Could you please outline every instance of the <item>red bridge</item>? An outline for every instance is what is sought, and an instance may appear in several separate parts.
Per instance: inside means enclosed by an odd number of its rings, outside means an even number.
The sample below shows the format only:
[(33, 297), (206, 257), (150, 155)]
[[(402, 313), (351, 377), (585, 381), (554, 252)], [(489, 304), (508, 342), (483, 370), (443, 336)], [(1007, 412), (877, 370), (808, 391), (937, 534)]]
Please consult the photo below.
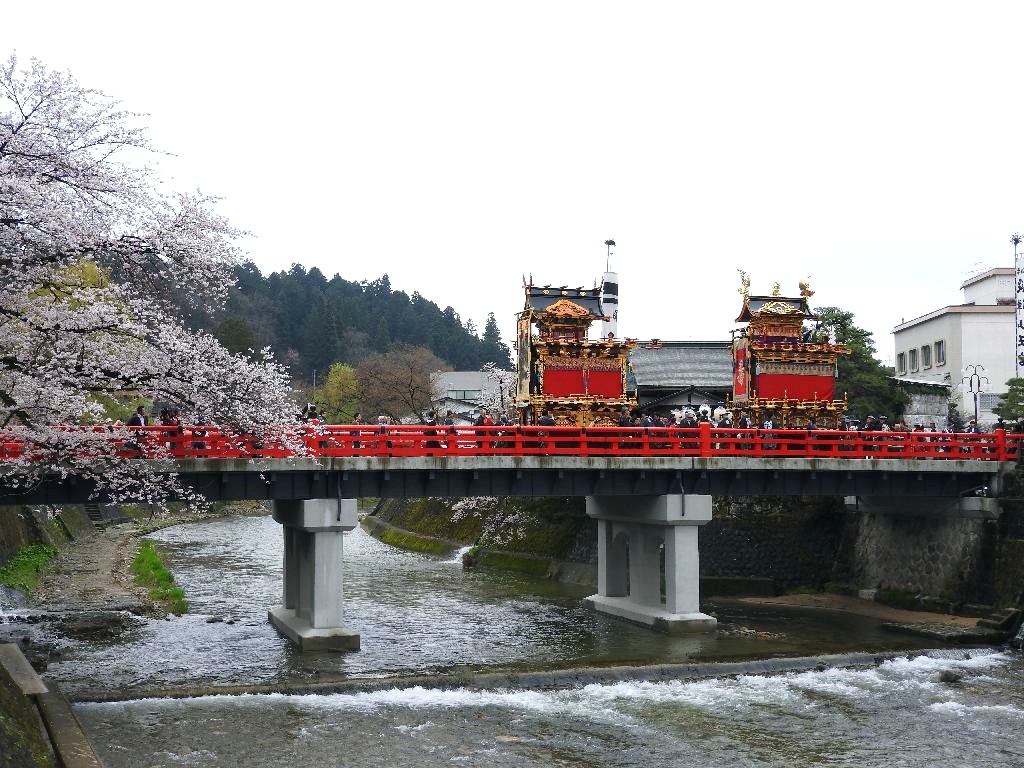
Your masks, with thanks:
[[(303, 648), (357, 649), (360, 638), (344, 626), (342, 589), (343, 533), (359, 524), (355, 499), (366, 497), (585, 496), (587, 514), (596, 520), (598, 539), (598, 592), (586, 599), (597, 610), (670, 631), (696, 631), (714, 627), (715, 619), (700, 612), (697, 531), (712, 517), (712, 496), (812, 495), (845, 496), (851, 509), (916, 515), (922, 526), (937, 515), (998, 518), (1002, 477), (1015, 470), (1023, 434), (976, 434), (714, 429), (566, 427), (306, 426), (285, 428), (264, 437), (208, 426), (194, 427), (119, 429), (109, 435), (118, 454), (161, 472), (175, 472), (182, 482), (212, 500), (257, 499), (273, 501), (274, 518), (284, 526), (284, 603), (269, 612), (273, 625)], [(82, 479), (54, 477), (31, 489), (0, 490), (0, 503), (77, 503), (93, 498), (98, 489)], [(33, 459), (33, 446), (9, 437), (0, 444), (0, 480), (16, 459)], [(95, 431), (83, 442), (81, 428), (68, 428), (68, 451), (96, 451)]]
[[(131, 436), (112, 435), (118, 454), (126, 458), (224, 459), (385, 457), (503, 456), (714, 457), (863, 459), (1016, 461), (1023, 434), (1012, 434), (1000, 429), (986, 434), (877, 431), (879, 432), (721, 429), (704, 424), (695, 429), (661, 428), (494, 426), (487, 427), (314, 425), (282, 428), (275, 436), (256, 436), (214, 426), (126, 428)], [(10, 436), (0, 442), (0, 460), (32, 455), (31, 446)]]

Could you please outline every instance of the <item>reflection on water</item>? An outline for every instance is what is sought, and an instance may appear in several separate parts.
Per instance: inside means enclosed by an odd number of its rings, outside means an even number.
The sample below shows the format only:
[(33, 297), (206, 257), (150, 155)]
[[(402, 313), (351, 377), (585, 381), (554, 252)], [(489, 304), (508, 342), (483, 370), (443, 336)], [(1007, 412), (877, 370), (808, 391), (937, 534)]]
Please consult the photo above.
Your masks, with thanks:
[(580, 605), (589, 590), (520, 575), (485, 570), (463, 571), (455, 559), (404, 552), (377, 541), (358, 528), (344, 538), (346, 623), (363, 637), (360, 653), (297, 653), (267, 622), (267, 608), (280, 603), (282, 530), (270, 517), (220, 519), (171, 527), (154, 534), (191, 605), (189, 616), (167, 620), (149, 620), (111, 643), (72, 643), (50, 671), (69, 691), (304, 680), (333, 676), (482, 669), (496, 666), (528, 668), (761, 657), (851, 650), (870, 651), (909, 647), (911, 639), (882, 631), (876, 621), (843, 614), (785, 614), (776, 609), (725, 602), (706, 606), (722, 621), (718, 634), (670, 637), (593, 613)]
[[(86, 704), (75, 707), (109, 767), (152, 765), (275, 766), (298, 760), (317, 766), (465, 765), (470, 766), (822, 766), (1013, 766), (1024, 765), (1024, 663), (1005, 654), (949, 652), (935, 657), (901, 658), (876, 668), (656, 683), (630, 682), (545, 692), (406, 689), (344, 695), (214, 697), (186, 700), (145, 700), (124, 704)], [(955, 685), (938, 682), (939, 671), (956, 668), (964, 677)]]

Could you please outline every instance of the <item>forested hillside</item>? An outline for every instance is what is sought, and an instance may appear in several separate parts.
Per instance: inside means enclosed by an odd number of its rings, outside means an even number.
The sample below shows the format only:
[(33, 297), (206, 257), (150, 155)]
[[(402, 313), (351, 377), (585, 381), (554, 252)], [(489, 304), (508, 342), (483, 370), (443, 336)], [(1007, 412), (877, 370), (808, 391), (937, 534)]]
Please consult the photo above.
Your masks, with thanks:
[(288, 270), (263, 276), (254, 263), (248, 261), (236, 269), (237, 285), (231, 290), (224, 310), (215, 316), (193, 315), (193, 323), (209, 328), (232, 352), (271, 345), (278, 359), (289, 364), (295, 376), (310, 379), (315, 368), (322, 376), (335, 361), (356, 365), (371, 353), (387, 351), (394, 342), (426, 347), (456, 370), (478, 370), (485, 362), (494, 362), (504, 369), (512, 369), (510, 350), (502, 341), (492, 312), (480, 336), (471, 321), (463, 322), (453, 307), (441, 308), (415, 291), (411, 295), (392, 289), (387, 275), (370, 282), (351, 282), (337, 275), (328, 280), (319, 269), (294, 265)]

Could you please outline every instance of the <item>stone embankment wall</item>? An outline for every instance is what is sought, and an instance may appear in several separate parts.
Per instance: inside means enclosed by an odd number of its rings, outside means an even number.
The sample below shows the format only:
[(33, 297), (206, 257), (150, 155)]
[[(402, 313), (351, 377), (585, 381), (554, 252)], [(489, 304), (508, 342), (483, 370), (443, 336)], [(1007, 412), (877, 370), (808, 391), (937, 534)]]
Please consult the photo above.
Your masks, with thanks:
[(752, 498), (715, 499), (712, 521), (701, 528), (699, 537), (701, 577), (770, 578), (778, 591), (803, 587), (820, 588), (830, 582), (845, 581), (848, 569), (843, 556), (851, 533), (849, 516), (840, 500), (832, 498), (806, 498), (761, 497)]
[[(878, 590), (880, 598), (914, 607), (954, 611), (973, 604), (1008, 607), (1024, 602), (1024, 492), (1015, 489), (1021, 501), (1006, 500), (1000, 521), (948, 517), (851, 512), (839, 498), (755, 498), (715, 499), (714, 519), (700, 530), (701, 577), (704, 594), (763, 593), (766, 584), (773, 591), (838, 588)], [(536, 499), (391, 500), (380, 503), (373, 514), (393, 528), (377, 526), (373, 534), (398, 546), (431, 550), (403, 540), (404, 531), (480, 547), (480, 563), (591, 586), (596, 583), (596, 524), (585, 515), (583, 498)]]
[(58, 508), (50, 508), (49, 514), (46, 509), (24, 506), (0, 506), (0, 565), (6, 563), (19, 549), (32, 544), (49, 544), (58, 547), (70, 540), (79, 538), (90, 533), (93, 527), (81, 506), (66, 506)]
[(0, 665), (0, 768), (53, 768), (55, 761), (39, 715), (30, 698), (24, 694), (2, 665)]
[(954, 603), (988, 603), (993, 597), (987, 593), (986, 584), (993, 546), (998, 534), (996, 522), (956, 517), (869, 513), (859, 514), (855, 559), (855, 576), (858, 587), (929, 597)]
[[(370, 532), (395, 546), (431, 551), (435, 542), (402, 542), (403, 531), (458, 543), (480, 545), (480, 563), (592, 586), (596, 584), (597, 541), (596, 522), (585, 516), (585, 501), (579, 498), (508, 499), (448, 499), (384, 500), (373, 513), (375, 518), (395, 527), (387, 530), (371, 521)], [(848, 548), (849, 516), (839, 499), (765, 499), (716, 500), (713, 520), (700, 531), (701, 572), (707, 594), (748, 589), (763, 593), (765, 584), (743, 584), (746, 579), (768, 580), (776, 591), (801, 587), (820, 588), (829, 582), (844, 579), (848, 569), (840, 555)]]

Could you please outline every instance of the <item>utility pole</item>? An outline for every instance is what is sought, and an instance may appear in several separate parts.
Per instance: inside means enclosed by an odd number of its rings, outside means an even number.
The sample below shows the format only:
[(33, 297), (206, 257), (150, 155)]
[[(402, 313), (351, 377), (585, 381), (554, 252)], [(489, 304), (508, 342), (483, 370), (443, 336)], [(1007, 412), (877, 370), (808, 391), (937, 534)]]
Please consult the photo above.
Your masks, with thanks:
[(972, 393), (974, 401), (974, 419), (977, 424), (979, 415), (979, 396), (983, 389), (983, 381), (986, 385), (990, 383), (988, 377), (978, 373), (979, 370), (983, 372), (986, 370), (982, 364), (970, 364), (964, 367), (965, 373), (971, 372), (962, 378), (962, 382), (968, 386), (968, 390)]

